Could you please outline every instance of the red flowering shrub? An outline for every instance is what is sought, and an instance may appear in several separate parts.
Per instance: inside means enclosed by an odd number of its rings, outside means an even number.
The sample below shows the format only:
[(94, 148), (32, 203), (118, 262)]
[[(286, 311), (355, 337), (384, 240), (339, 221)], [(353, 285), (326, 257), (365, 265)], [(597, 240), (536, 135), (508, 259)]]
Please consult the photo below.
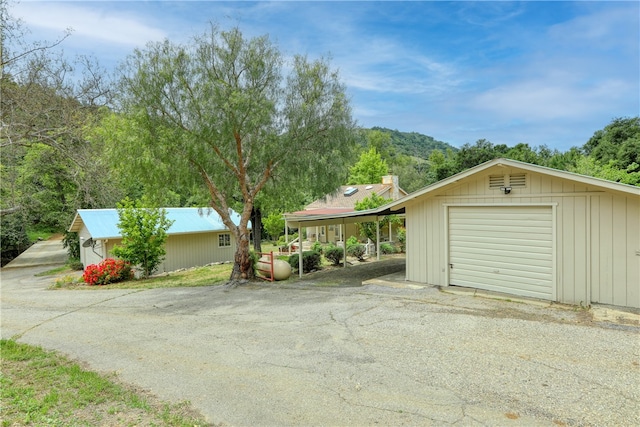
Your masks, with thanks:
[(100, 263), (87, 266), (83, 275), (83, 280), (90, 285), (105, 285), (129, 279), (133, 277), (133, 272), (130, 263), (122, 260), (116, 260), (111, 258), (107, 258)]

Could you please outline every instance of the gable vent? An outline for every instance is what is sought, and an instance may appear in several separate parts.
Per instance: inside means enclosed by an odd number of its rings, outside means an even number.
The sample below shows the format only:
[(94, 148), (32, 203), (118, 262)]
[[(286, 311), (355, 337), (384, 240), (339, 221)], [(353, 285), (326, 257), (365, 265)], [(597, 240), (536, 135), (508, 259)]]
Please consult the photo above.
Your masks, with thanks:
[(517, 174), (511, 174), (509, 178), (509, 185), (512, 187), (525, 187), (526, 185), (526, 174), (524, 173), (519, 173)]
[(504, 175), (490, 175), (489, 178), (489, 188), (495, 189), (499, 189), (500, 187), (504, 186), (505, 182), (505, 178)]

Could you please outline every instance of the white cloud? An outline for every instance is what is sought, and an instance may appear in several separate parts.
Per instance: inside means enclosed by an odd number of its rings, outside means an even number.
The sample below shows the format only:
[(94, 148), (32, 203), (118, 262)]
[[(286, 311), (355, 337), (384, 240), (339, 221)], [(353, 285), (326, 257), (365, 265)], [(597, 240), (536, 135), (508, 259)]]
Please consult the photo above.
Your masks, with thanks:
[(162, 40), (165, 36), (165, 32), (145, 24), (139, 20), (130, 16), (110, 11), (98, 9), (95, 3), (91, 4), (91, 10), (78, 5), (65, 3), (31, 2), (17, 3), (12, 9), (12, 14), (17, 18), (21, 18), (31, 29), (43, 29), (56, 31), (61, 33), (71, 27), (75, 38), (84, 38), (95, 41), (99, 41), (127, 46), (136, 46), (143, 45), (147, 42)]
[(589, 87), (573, 86), (564, 82), (554, 81), (550, 80), (537, 80), (523, 81), (497, 87), (481, 93), (472, 100), (470, 104), (476, 110), (492, 111), (502, 119), (543, 120), (568, 119), (584, 117), (601, 111), (603, 105), (608, 105), (627, 93), (630, 88), (625, 82), (613, 79), (600, 82), (596, 85)]

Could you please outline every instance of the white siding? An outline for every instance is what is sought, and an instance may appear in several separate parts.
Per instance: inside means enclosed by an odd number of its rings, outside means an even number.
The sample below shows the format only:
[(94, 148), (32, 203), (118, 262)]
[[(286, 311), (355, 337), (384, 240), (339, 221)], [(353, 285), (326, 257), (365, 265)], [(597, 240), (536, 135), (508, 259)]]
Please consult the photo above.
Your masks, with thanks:
[[(222, 262), (233, 261), (236, 247), (234, 238), (232, 232), (224, 233), (213, 232), (209, 233), (174, 235), (168, 236), (165, 248), (166, 250), (166, 255), (164, 260), (157, 269), (157, 273), (174, 271), (180, 269), (206, 265), (215, 262)], [(218, 236), (221, 234), (231, 234), (231, 247), (218, 247)], [(112, 251), (114, 246), (121, 243), (121, 239), (110, 239), (107, 245), (108, 252), (106, 257), (113, 257)]]
[(407, 280), (447, 287), (447, 253), (445, 205), (453, 206), (467, 204), (556, 204), (555, 269), (556, 297), (559, 302), (588, 305), (593, 302), (640, 308), (640, 256), (636, 254), (640, 249), (640, 197), (589, 186), (585, 184), (540, 173), (526, 171), (526, 187), (514, 188), (509, 196), (502, 194), (499, 189), (489, 189), (489, 175), (517, 173), (524, 171), (516, 168), (496, 166), (462, 180), (454, 185), (430, 193), (406, 206), (407, 240)]
[[(164, 261), (161, 266), (162, 271), (172, 271), (183, 268), (206, 265), (213, 262), (221, 262), (232, 261), (234, 257), (236, 244), (232, 233), (202, 233), (198, 234), (172, 235), (168, 237), (166, 247), (166, 256)], [(231, 246), (227, 247), (218, 247), (218, 236), (221, 234), (231, 234)]]
[(78, 233), (80, 240), (80, 260), (85, 267), (92, 264), (97, 264), (101, 262), (104, 258), (104, 250), (103, 246), (104, 242), (101, 240), (96, 241), (93, 246), (84, 247), (83, 244), (85, 242), (91, 237), (86, 227), (83, 225), (81, 229)]

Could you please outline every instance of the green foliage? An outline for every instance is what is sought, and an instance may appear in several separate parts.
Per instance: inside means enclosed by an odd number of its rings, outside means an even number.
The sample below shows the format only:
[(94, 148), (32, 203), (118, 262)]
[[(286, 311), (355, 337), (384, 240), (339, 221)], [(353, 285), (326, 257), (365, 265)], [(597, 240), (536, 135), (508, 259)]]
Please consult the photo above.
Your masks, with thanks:
[[(371, 209), (384, 205), (392, 201), (390, 199), (386, 199), (374, 193), (369, 196), (359, 201), (355, 205), (355, 210), (357, 211)], [(375, 222), (364, 222), (358, 224), (358, 229), (361, 234), (375, 243), (377, 242), (377, 228)], [(402, 222), (397, 216), (393, 215), (391, 216), (386, 216), (379, 221), (380, 225), (380, 228), (387, 226), (390, 222), (393, 224), (398, 224)]]
[[(0, 397), (2, 404), (2, 426), (83, 426), (98, 425), (105, 426), (128, 425), (169, 426), (181, 427), (206, 425), (206, 421), (187, 415), (193, 413), (181, 403), (176, 405), (158, 401), (144, 393), (138, 394), (113, 379), (113, 375), (102, 376), (84, 369), (79, 365), (58, 353), (12, 340), (2, 339), (0, 343), (0, 352), (2, 356), (2, 374), (0, 378)], [(61, 280), (58, 288), (74, 286), (73, 279)]]
[[(321, 254), (317, 252), (313, 251), (304, 251), (302, 259), (303, 263), (303, 272), (306, 273), (317, 270), (321, 267)], [(299, 255), (300, 254), (296, 253), (289, 256), (288, 262), (294, 270), (299, 270)]]
[(262, 218), (262, 223), (265, 230), (273, 241), (277, 240), (284, 233), (285, 221), (282, 212), (274, 211), (267, 216)]
[(401, 252), (405, 252), (406, 246), (406, 228), (404, 227), (398, 227), (397, 233), (396, 236), (400, 245), (400, 250)]
[(631, 185), (640, 186), (640, 166), (635, 163), (628, 164), (627, 170), (617, 168), (617, 160), (611, 160), (607, 163), (603, 164), (592, 157), (580, 157), (570, 171), (577, 173)]
[(336, 266), (340, 264), (344, 256), (344, 248), (333, 245), (330, 245), (325, 249), (324, 254), (325, 258), (331, 262)]
[(67, 227), (72, 215), (68, 206), (73, 206), (77, 188), (73, 181), (73, 174), (77, 171), (71, 160), (60, 151), (44, 144), (35, 144), (28, 148), (19, 168), (20, 179), (19, 183), (22, 191), (30, 195), (21, 201), (29, 215), (29, 220), (41, 227), (47, 227), (57, 230), (62, 230)]
[(84, 265), (82, 263), (79, 259), (70, 259), (67, 264), (69, 268), (76, 271), (80, 271), (84, 269)]
[(348, 184), (372, 184), (381, 182), (382, 176), (388, 175), (389, 168), (386, 162), (381, 157), (375, 148), (372, 148), (367, 151), (362, 152), (357, 163), (349, 169), (349, 175)]
[[(102, 135), (109, 143), (113, 158), (121, 158), (121, 168), (126, 168), (148, 185), (155, 185), (159, 192), (170, 188), (180, 194), (198, 187), (208, 196), (208, 203), (222, 218), (236, 238), (237, 245), (232, 280), (247, 278), (253, 274), (249, 258), (248, 223), (253, 207), (268, 210), (280, 200), (288, 205), (301, 201), (300, 187), (324, 194), (334, 190), (345, 177), (347, 166), (352, 160), (355, 128), (345, 87), (325, 59), (310, 61), (298, 54), (285, 64), (285, 58), (266, 36), (246, 39), (237, 28), (222, 32), (212, 25), (209, 31), (183, 45), (167, 41), (149, 44), (129, 57), (124, 66), (119, 90), (123, 116), (106, 122)], [(231, 226), (229, 208), (234, 208), (242, 215), (239, 224)], [(124, 131), (117, 132), (119, 122), (124, 122)]]
[(427, 173), (427, 184), (431, 184), (444, 179), (459, 172), (459, 167), (456, 163), (456, 155), (452, 150), (448, 150), (444, 153), (438, 150), (431, 151), (431, 153), (428, 160), (429, 166)]
[(383, 254), (392, 254), (396, 253), (396, 249), (392, 244), (384, 242), (386, 243), (380, 243), (380, 252)]
[(68, 256), (70, 260), (80, 260), (80, 245), (78, 233), (66, 231), (64, 234), (62, 241), (63, 247), (67, 250)]
[(166, 233), (173, 222), (166, 219), (166, 211), (163, 209), (146, 207), (145, 200), (134, 202), (127, 198), (118, 204), (117, 210), (119, 217), (118, 227), (123, 237), (121, 245), (114, 247), (113, 254), (118, 257), (129, 262), (133, 265), (140, 266), (144, 277), (150, 276), (156, 269), (161, 262), (166, 252), (164, 247), (167, 237)]
[(347, 248), (350, 246), (359, 244), (360, 243), (356, 236), (351, 236), (347, 239), (346, 244)]
[(507, 145), (494, 145), (489, 141), (485, 139), (480, 139), (474, 144), (464, 144), (456, 154), (456, 162), (457, 172), (465, 170), (494, 159), (500, 157), (504, 157), (508, 150)]
[(375, 131), (384, 133), (390, 136), (392, 146), (400, 154), (423, 159), (428, 159), (432, 151), (436, 150), (445, 151), (449, 149), (453, 151), (458, 149), (444, 142), (436, 140), (432, 137), (415, 132), (402, 132), (381, 127), (373, 127), (369, 132)]
[(348, 245), (347, 248), (347, 253), (348, 255), (356, 258), (360, 261), (364, 261), (364, 255), (366, 254), (366, 250), (365, 245), (358, 243), (356, 244)]
[(0, 240), (2, 259), (2, 265), (14, 258), (31, 245), (25, 227), (25, 223), (20, 212), (12, 214), (4, 215), (0, 216)]
[(323, 248), (322, 244), (318, 241), (316, 240), (311, 246), (311, 250), (317, 252), (321, 254), (323, 253)]
[(617, 118), (612, 120), (604, 129), (596, 131), (583, 147), (584, 152), (591, 157), (603, 164), (607, 164), (612, 161), (617, 168), (625, 170), (633, 163), (640, 164), (640, 117), (634, 117), (630, 118)]
[(278, 239), (277, 244), (279, 246), (284, 246), (289, 242), (293, 241), (294, 240), (298, 237), (298, 232), (291, 234), (288, 235), (288, 242), (286, 242), (286, 237), (284, 236), (282, 236)]

